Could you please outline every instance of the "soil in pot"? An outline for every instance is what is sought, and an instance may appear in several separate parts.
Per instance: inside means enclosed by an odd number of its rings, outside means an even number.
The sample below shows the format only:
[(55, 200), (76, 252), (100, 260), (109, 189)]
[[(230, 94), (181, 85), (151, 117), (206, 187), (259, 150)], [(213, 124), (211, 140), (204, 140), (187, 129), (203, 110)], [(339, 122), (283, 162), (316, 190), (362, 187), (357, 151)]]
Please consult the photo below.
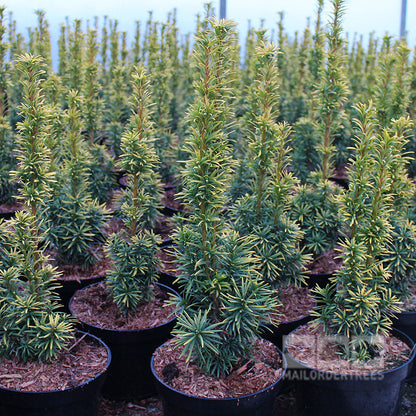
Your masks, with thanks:
[(178, 285), (175, 281), (178, 276), (180, 272), (178, 268), (177, 260), (175, 254), (174, 245), (169, 245), (171, 246), (166, 246), (159, 251), (157, 255), (159, 259), (159, 282), (168, 286), (179, 292), (181, 291)]
[(336, 271), (341, 267), (342, 263), (342, 258), (340, 258), (340, 247), (337, 246), (333, 249), (327, 251), (322, 254), (306, 265), (306, 270), (303, 274), (305, 275), (307, 284), (309, 288), (314, 288), (315, 286), (324, 287), (329, 283), (329, 279), (333, 274)]
[(309, 323), (293, 331), (286, 340), (285, 349), (288, 362), (288, 377), (297, 382), (296, 398), (301, 414), (312, 416), (331, 416), (335, 414), (341, 416), (366, 416), (370, 414), (374, 416), (395, 416), (399, 414), (400, 404), (403, 382), (407, 375), (415, 355), (414, 344), (409, 337), (399, 331), (395, 331), (389, 336), (379, 338), (383, 346), (379, 355), (365, 364), (343, 360), (340, 356), (340, 348), (333, 338), (324, 336), (321, 328), (313, 330)]
[(158, 383), (158, 388), (162, 398), (164, 416), (188, 416), (192, 415), (205, 416), (215, 415), (240, 416), (271, 416), (273, 412), (273, 403), (280, 389), (286, 365), (281, 353), (273, 344), (260, 338), (253, 347), (253, 358), (242, 360), (236, 364), (235, 369), (227, 376), (217, 378), (206, 375), (200, 372), (196, 363), (191, 360), (188, 364), (181, 354), (182, 347), (175, 348), (172, 340), (159, 347), (155, 352), (152, 359), (152, 369)]
[(164, 206), (164, 208), (161, 212), (167, 216), (172, 216), (179, 213), (184, 213), (189, 212), (189, 208), (188, 208), (180, 201), (178, 199), (176, 195), (177, 191), (175, 187), (170, 189), (166, 189), (162, 197), (162, 203)]
[(56, 250), (45, 250), (45, 254), (50, 257), (50, 261), (57, 269), (61, 273), (57, 281), (61, 286), (56, 290), (61, 300), (60, 302), (65, 312), (69, 312), (69, 301), (76, 291), (88, 285), (102, 281), (104, 278), (111, 265), (110, 259), (105, 255), (102, 245), (97, 245), (92, 251), (99, 260), (95, 264), (89, 268), (84, 268), (83, 265), (77, 264), (74, 265), (62, 264), (56, 261)]
[(6, 220), (10, 219), (14, 217), (16, 212), (23, 209), (23, 205), (16, 202), (13, 203), (1, 204), (0, 205), (0, 219), (2, 218)]
[(348, 180), (348, 169), (347, 165), (340, 165), (334, 170), (332, 175), (329, 179), (338, 185), (345, 189), (348, 189), (349, 185)]
[(293, 285), (289, 285), (282, 289), (278, 296), (281, 306), (274, 312), (276, 325), (268, 324), (262, 335), (264, 338), (274, 343), (278, 348), (282, 349), (284, 337), (297, 327), (309, 321), (311, 312), (314, 306), (314, 300), (308, 287), (297, 287)]
[(97, 338), (85, 333), (78, 332), (73, 344), (55, 360), (48, 362), (35, 362), (23, 363), (13, 359), (2, 358), (0, 366), (0, 415), (5, 416), (54, 416), (58, 415), (65, 416), (92, 416), (97, 414), (101, 388), (104, 381), (106, 371), (111, 361), (111, 354), (107, 346)]
[(165, 302), (171, 293), (176, 293), (171, 289), (159, 284), (155, 288), (155, 298), (151, 301), (140, 306), (136, 312), (123, 316), (110, 297), (104, 282), (86, 287), (76, 292), (70, 303), (70, 312), (81, 321), (82, 328), (104, 340), (112, 352), (112, 361), (103, 389), (103, 393), (106, 398), (117, 400), (147, 397), (156, 393), (150, 369), (150, 361), (152, 354), (156, 347), (170, 338), (170, 333), (176, 322), (174, 314), (174, 306), (165, 306)]

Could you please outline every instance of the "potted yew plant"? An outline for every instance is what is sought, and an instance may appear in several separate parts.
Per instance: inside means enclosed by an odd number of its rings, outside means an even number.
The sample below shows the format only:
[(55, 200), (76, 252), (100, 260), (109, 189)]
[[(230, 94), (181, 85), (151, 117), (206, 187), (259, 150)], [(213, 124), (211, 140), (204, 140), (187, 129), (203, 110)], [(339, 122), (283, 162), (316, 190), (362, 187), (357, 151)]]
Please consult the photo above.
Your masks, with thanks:
[[(314, 88), (311, 99), (310, 117), (313, 127), (309, 137), (316, 139), (316, 149), (319, 161), (315, 170), (310, 173), (307, 183), (298, 186), (292, 201), (292, 218), (298, 222), (304, 234), (302, 245), (306, 253), (313, 254), (313, 261), (308, 267), (311, 277), (315, 274), (321, 274), (325, 279), (310, 279), (311, 283), (315, 280), (320, 284), (324, 285), (328, 276), (338, 267), (334, 258), (338, 254), (333, 250), (337, 243), (341, 227), (338, 199), (341, 189), (330, 180), (334, 173), (335, 167), (335, 157), (339, 151), (338, 143), (345, 119), (344, 108), (347, 99), (348, 89), (344, 67), (345, 63), (345, 57), (343, 53), (342, 20), (345, 1), (341, 0), (331, 0), (332, 14), (326, 35), (327, 43), (327, 50), (323, 57), (323, 62), (316, 62), (319, 69), (319, 82)], [(320, 39), (316, 46), (316, 52), (322, 47)], [(308, 153), (306, 144), (302, 153)], [(316, 35), (320, 38), (319, 31)]]
[(284, 359), (273, 344), (258, 337), (262, 326), (271, 320), (269, 312), (276, 307), (278, 302), (255, 268), (249, 238), (239, 236), (221, 216), (227, 197), (226, 191), (231, 173), (231, 157), (225, 129), (230, 113), (227, 101), (231, 92), (228, 86), (232, 61), (229, 51), (233, 41), (232, 21), (206, 21), (206, 30), (198, 32), (195, 41), (193, 59), (198, 75), (195, 85), (196, 97), (189, 111), (190, 133), (186, 140), (186, 148), (189, 154), (182, 176), (183, 183), (182, 198), (191, 210), (190, 216), (179, 219), (175, 238), (180, 275), (178, 279), (182, 297), (171, 302), (184, 309), (173, 332), (175, 338), (159, 347), (154, 353), (152, 367), (162, 399), (165, 413), (177, 416), (193, 414), (198, 415), (271, 415), (275, 396), (278, 392), (284, 371)]
[(42, 58), (24, 54), (16, 60), (16, 67), (20, 74), (23, 88), (23, 101), (20, 107), (23, 121), (18, 124), (17, 151), (18, 165), (15, 175), (20, 185), (20, 200), (24, 206), (24, 211), (16, 213), (16, 218), (0, 224), (0, 312), (1, 360), (0, 411), (2, 415), (57, 415), (96, 415), (98, 408), (98, 397), (111, 356), (107, 347), (97, 338), (86, 334), (76, 333), (73, 319), (67, 314), (58, 311), (57, 297), (55, 293), (57, 272), (47, 261), (41, 247), (42, 235), (40, 225), (41, 219), (40, 210), (52, 178), (48, 165), (49, 157), (45, 141), (45, 128), (46, 114), (44, 106), (41, 85), (44, 74)]
[(281, 304), (277, 310), (270, 312), (278, 315), (279, 325), (264, 333), (265, 338), (274, 341), (281, 349), (283, 336), (308, 319), (313, 306), (313, 299), (308, 288), (300, 285), (305, 282), (302, 271), (305, 264), (312, 260), (312, 256), (303, 254), (300, 245), (304, 235), (299, 226), (289, 215), (290, 210), (291, 192), (297, 181), (289, 170), (290, 135), (292, 129), (285, 123), (277, 123), (279, 98), (278, 71), (277, 61), (278, 53), (277, 48), (274, 44), (261, 42), (253, 55), (256, 74), (248, 92), (245, 130), (248, 138), (248, 162), (252, 178), (248, 186), (248, 193), (236, 201), (232, 217), (235, 229), (242, 235), (249, 236), (256, 259), (255, 266), (265, 282), (277, 293)]
[[(392, 291), (402, 302), (401, 311), (394, 321), (394, 327), (402, 331), (409, 336), (416, 342), (416, 315), (415, 311), (416, 295), (416, 225), (413, 220), (409, 218), (409, 213), (412, 206), (412, 194), (414, 190), (414, 185), (408, 175), (408, 166), (410, 159), (405, 151), (409, 140), (409, 132), (412, 127), (412, 123), (408, 117), (402, 117), (397, 120), (392, 120), (388, 128), (396, 138), (394, 150), (397, 156), (396, 161), (391, 167), (390, 172), (392, 179), (389, 191), (394, 195), (390, 219), (391, 225), (390, 238), (387, 244), (387, 251), (382, 258), (385, 266), (390, 272), (389, 285)], [(416, 370), (414, 366), (406, 381), (413, 383), (416, 379)]]
[(168, 339), (175, 323), (174, 306), (164, 307), (164, 302), (168, 297), (166, 286), (155, 284), (158, 277), (157, 255), (160, 239), (149, 227), (154, 221), (157, 211), (159, 196), (158, 158), (153, 145), (153, 132), (150, 120), (151, 102), (149, 78), (142, 67), (135, 69), (132, 82), (133, 92), (131, 100), (134, 109), (129, 124), (121, 138), (119, 166), (126, 172), (128, 188), (124, 190), (122, 207), (123, 225), (120, 231), (111, 235), (108, 240), (106, 250), (112, 262), (112, 268), (107, 274), (105, 282), (89, 286), (76, 292), (70, 304), (70, 309), (88, 331), (98, 335), (108, 343), (112, 351), (113, 359), (103, 391), (104, 396), (116, 399), (129, 399), (149, 396), (155, 393), (150, 371), (150, 357), (156, 346)]
[(14, 197), (17, 190), (16, 185), (12, 180), (10, 172), (15, 168), (16, 162), (13, 152), (14, 144), (14, 135), (11, 128), (8, 112), (8, 102), (7, 95), (9, 82), (7, 72), (8, 67), (4, 61), (7, 50), (7, 45), (4, 41), (4, 37), (6, 32), (6, 28), (3, 23), (5, 7), (0, 7), (0, 218), (9, 218), (13, 216), (17, 207)]
[(108, 268), (108, 262), (105, 258), (103, 251), (103, 244), (105, 240), (104, 227), (108, 217), (108, 211), (93, 198), (88, 190), (89, 162), (91, 155), (86, 148), (86, 143), (82, 136), (83, 123), (81, 118), (82, 98), (76, 90), (70, 90), (67, 95), (68, 107), (62, 117), (65, 127), (62, 133), (60, 148), (62, 152), (60, 163), (55, 161), (57, 171), (50, 195), (46, 200), (45, 208), (43, 214), (46, 233), (46, 241), (54, 258), (54, 262), (63, 273), (59, 280), (61, 284), (60, 295), (65, 308), (74, 292), (84, 286), (103, 279)]
[(355, 153), (349, 173), (349, 189), (342, 198), (342, 214), (346, 229), (342, 251), (343, 265), (330, 280), (330, 284), (325, 288), (316, 289), (317, 306), (314, 312), (315, 320), (291, 333), (286, 341), (287, 354), (300, 368), (297, 377), (302, 380), (299, 384), (300, 400), (306, 414), (334, 415), (396, 415), (399, 409), (401, 386), (408, 373), (415, 354), (414, 342), (403, 333), (391, 331), (393, 314), (400, 310), (400, 299), (393, 293), (389, 285), (390, 271), (384, 266), (383, 258), (387, 253), (387, 244), (392, 228), (390, 220), (394, 195), (391, 191), (392, 168), (397, 161), (397, 147), (398, 136), (387, 129), (377, 132), (374, 107), (370, 104), (356, 106), (358, 131), (355, 141)]

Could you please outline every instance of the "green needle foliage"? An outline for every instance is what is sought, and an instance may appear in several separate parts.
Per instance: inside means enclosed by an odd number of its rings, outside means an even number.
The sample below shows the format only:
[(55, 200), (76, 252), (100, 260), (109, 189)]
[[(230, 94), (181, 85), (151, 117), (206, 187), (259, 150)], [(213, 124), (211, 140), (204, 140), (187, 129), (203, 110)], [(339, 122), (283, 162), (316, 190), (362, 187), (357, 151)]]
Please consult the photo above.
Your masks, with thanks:
[[(345, 118), (343, 108), (348, 93), (343, 66), (344, 62), (341, 20), (344, 8), (344, 0), (331, 0), (333, 11), (327, 34), (328, 50), (325, 56), (326, 60), (320, 70), (321, 81), (314, 92), (316, 96), (316, 119), (312, 119), (315, 125), (312, 135), (319, 138), (317, 149), (320, 156), (320, 161), (317, 171), (312, 174), (308, 184), (299, 186), (296, 190), (296, 194), (293, 200), (292, 218), (298, 221), (304, 234), (303, 246), (307, 252), (317, 256), (336, 245), (341, 224), (337, 196), (339, 189), (329, 181), (335, 167), (333, 158), (339, 146), (335, 147), (335, 140), (342, 128), (342, 122)], [(307, 124), (303, 123), (303, 127), (307, 127)]]
[(99, 205), (97, 201), (93, 200), (87, 189), (88, 183), (88, 163), (91, 156), (85, 149), (86, 144), (82, 136), (83, 125), (81, 117), (82, 100), (78, 92), (71, 89), (68, 94), (68, 102), (69, 106), (66, 113), (66, 119), (67, 129), (64, 136), (66, 157), (60, 169), (57, 173), (57, 179), (55, 188), (44, 215), (45, 215), (48, 242), (57, 250), (57, 261), (63, 264), (80, 264), (86, 269), (92, 266), (99, 258), (95, 251), (95, 245), (104, 242), (103, 227), (108, 216), (104, 206)]
[(226, 192), (231, 172), (231, 162), (230, 150), (224, 130), (230, 116), (228, 102), (231, 91), (228, 87), (233, 64), (230, 60), (234, 40), (231, 21), (204, 21), (207, 30), (198, 32), (195, 42), (193, 59), (198, 75), (195, 85), (195, 100), (189, 110), (190, 128), (185, 147), (189, 155), (183, 174), (183, 185), (182, 198), (192, 211), (188, 218), (180, 220), (175, 239), (178, 249), (177, 255), (181, 274), (178, 279), (182, 289), (182, 300), (175, 300), (184, 309), (174, 330), (176, 345), (183, 346), (188, 359), (194, 358), (203, 372), (215, 376), (228, 373), (239, 359), (250, 355), (250, 348), (261, 327), (269, 318), (269, 311), (276, 307), (276, 301), (255, 270), (249, 239), (231, 231), (220, 215), (227, 200)]
[(291, 129), (286, 123), (276, 123), (278, 113), (279, 95), (277, 60), (278, 54), (276, 46), (270, 43), (261, 43), (255, 50), (255, 69), (256, 77), (251, 85), (246, 116), (247, 124), (246, 129), (249, 140), (248, 160), (250, 170), (253, 176), (248, 194), (238, 200), (233, 212), (234, 227), (243, 235), (250, 235), (253, 243), (253, 250), (258, 260), (256, 264), (259, 272), (265, 281), (274, 286), (290, 283), (299, 284), (302, 280), (301, 273), (302, 265), (311, 258), (302, 254), (299, 245), (303, 235), (299, 227), (288, 215), (290, 192), (297, 180), (288, 171), (289, 161), (288, 154)]
[(152, 83), (152, 95), (154, 98), (154, 110), (152, 114), (152, 118), (156, 135), (155, 147), (161, 163), (161, 173), (164, 178), (169, 177), (172, 157), (172, 135), (170, 129), (172, 123), (172, 119), (170, 113), (170, 105), (172, 98), (171, 85), (173, 73), (172, 69), (172, 65), (169, 58), (169, 46), (168, 42), (169, 38), (168, 25), (155, 23), (150, 32), (149, 43), (148, 70), (151, 75)]
[(407, 172), (410, 159), (405, 150), (409, 140), (412, 123), (408, 117), (402, 117), (397, 120), (392, 120), (389, 127), (390, 134), (395, 138), (393, 150), (396, 157), (390, 168), (391, 183), (390, 192), (393, 196), (392, 209), (390, 219), (392, 225), (391, 236), (387, 244), (387, 252), (382, 258), (386, 267), (388, 268), (391, 274), (389, 283), (393, 293), (404, 302), (412, 297), (412, 288), (416, 283), (416, 224), (408, 218), (409, 211), (413, 208), (412, 199), (412, 192), (414, 192), (414, 185), (408, 176)]
[(390, 317), (395, 312), (399, 311), (399, 301), (387, 284), (390, 274), (383, 264), (382, 257), (387, 254), (386, 242), (388, 242), (391, 231), (390, 217), (392, 208), (391, 179), (390, 172), (398, 157), (394, 150), (398, 138), (387, 130), (376, 133), (375, 108), (371, 105), (358, 105), (356, 109), (359, 116), (357, 121), (358, 131), (355, 141), (355, 153), (349, 173), (350, 181), (349, 190), (342, 197), (342, 215), (347, 228), (342, 251), (343, 265), (332, 279), (332, 283), (325, 288), (317, 290), (317, 306), (314, 312), (316, 325), (321, 324), (326, 333), (331, 335), (338, 334), (344, 337), (343, 352), (345, 359), (363, 361), (372, 358), (377, 352), (377, 335), (389, 333), (392, 323)]
[(153, 284), (158, 276), (156, 253), (158, 249), (159, 238), (148, 228), (154, 224), (156, 216), (159, 198), (159, 178), (155, 172), (158, 168), (159, 160), (155, 151), (152, 124), (150, 119), (151, 115), (151, 88), (149, 78), (143, 67), (136, 67), (133, 74), (131, 103), (133, 111), (129, 124), (121, 139), (121, 153), (119, 163), (120, 168), (126, 171), (129, 187), (124, 192), (124, 202), (121, 208), (125, 230), (112, 235), (109, 239), (106, 248), (113, 261), (114, 267), (107, 276), (106, 284), (109, 288), (112, 297), (122, 313), (126, 314), (131, 311), (135, 311), (140, 304), (150, 300), (153, 295)]
[(20, 197), (27, 209), (16, 214), (16, 218), (10, 222), (0, 223), (0, 252), (7, 253), (8, 263), (0, 267), (0, 356), (15, 357), (24, 361), (49, 360), (57, 357), (73, 338), (74, 327), (71, 318), (67, 315), (56, 311), (58, 305), (54, 294), (56, 271), (48, 264), (40, 248), (40, 209), (51, 179), (48, 167), (48, 151), (45, 144), (45, 133), (46, 113), (44, 106), (41, 87), (44, 74), (44, 66), (42, 58), (29, 55), (18, 57), (16, 65), (21, 77), (23, 89), (23, 101), (20, 108), (24, 121), (18, 125), (19, 135), (17, 144), (18, 160), (18, 174), (21, 182)]
[(297, 187), (292, 200), (291, 218), (299, 222), (303, 235), (303, 240), (301, 244), (306, 253), (312, 254), (315, 258), (326, 251), (332, 249), (338, 241), (340, 231), (342, 224), (339, 212), (340, 207), (339, 196), (341, 193), (340, 188), (328, 180), (317, 180), (316, 183), (301, 185)]
[(344, 66), (345, 58), (343, 51), (342, 27), (341, 22), (344, 12), (345, 0), (331, 0), (333, 11), (331, 22), (327, 35), (328, 49), (326, 57), (326, 64), (322, 67), (320, 75), (320, 82), (317, 93), (319, 93), (317, 118), (319, 135), (322, 139), (321, 143), (318, 149), (322, 155), (321, 164), (322, 177), (325, 181), (331, 176), (334, 168), (333, 159), (337, 149), (340, 150), (339, 145), (335, 148), (335, 137), (342, 128), (342, 121), (345, 117), (343, 110), (343, 106), (347, 99), (348, 90)]
[(11, 128), (9, 121), (7, 105), (8, 79), (7, 73), (8, 67), (5, 61), (5, 57), (8, 47), (4, 40), (6, 29), (3, 22), (4, 20), (4, 7), (0, 7), (0, 204), (9, 203), (13, 202), (13, 197), (16, 192), (16, 186), (13, 182), (10, 173), (15, 167), (16, 160), (13, 154), (14, 140)]

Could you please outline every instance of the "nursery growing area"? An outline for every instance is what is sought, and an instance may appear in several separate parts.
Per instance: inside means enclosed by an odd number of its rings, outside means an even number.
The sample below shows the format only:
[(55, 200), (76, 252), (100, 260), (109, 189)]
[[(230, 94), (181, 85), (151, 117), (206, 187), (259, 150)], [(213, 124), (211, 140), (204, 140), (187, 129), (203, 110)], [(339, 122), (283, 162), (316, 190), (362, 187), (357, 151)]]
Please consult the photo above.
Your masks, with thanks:
[(252, 26), (242, 35), (232, 20), (217, 20), (211, 3), (196, 18), (194, 33), (181, 33), (174, 9), (161, 21), (154, 20), (152, 13), (129, 34), (119, 29), (119, 22), (106, 15), (91, 21), (67, 20), (60, 25), (57, 60), (52, 59), (51, 33), (46, 11), (36, 10), (37, 25), (22, 33), (10, 10), (0, 7), (0, 415), (142, 415), (199, 416), (220, 415), (391, 416), (415, 414), (416, 270), (416, 52), (402, 38), (346, 36), (342, 26), (347, 0), (327, 0), (331, 13), (327, 21), (323, 17), (324, 0), (316, 0), (316, 12), (302, 33), (287, 33), (283, 12), (274, 31)]

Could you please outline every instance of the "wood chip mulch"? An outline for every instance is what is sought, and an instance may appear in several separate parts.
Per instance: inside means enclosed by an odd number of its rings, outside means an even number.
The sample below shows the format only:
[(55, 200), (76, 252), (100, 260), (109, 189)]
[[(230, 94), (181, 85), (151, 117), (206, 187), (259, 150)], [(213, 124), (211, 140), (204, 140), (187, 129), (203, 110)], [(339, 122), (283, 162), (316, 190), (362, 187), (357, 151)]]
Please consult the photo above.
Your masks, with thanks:
[(159, 259), (159, 264), (158, 266), (160, 270), (168, 274), (173, 276), (177, 276), (181, 273), (178, 269), (178, 265), (174, 249), (173, 247), (166, 247), (159, 251), (157, 255)]
[(93, 249), (97, 259), (99, 259), (91, 268), (85, 268), (80, 264), (60, 264), (55, 260), (57, 251), (48, 249), (44, 253), (50, 257), (49, 262), (61, 272), (61, 274), (58, 280), (72, 280), (79, 281), (96, 277), (105, 276), (108, 271), (111, 267), (111, 260), (106, 256), (102, 245), (98, 245)]
[(411, 296), (403, 302), (403, 311), (410, 312), (416, 312), (416, 285), (414, 285), (410, 287)]
[(161, 241), (166, 240), (171, 238), (174, 227), (173, 223), (171, 218), (168, 217), (163, 215), (160, 215), (156, 222), (154, 229), (154, 232), (159, 235), (162, 239), (163, 240)]
[(69, 349), (61, 354), (58, 359), (48, 362), (32, 362), (24, 363), (20, 362), (14, 358), (8, 359), (2, 358), (0, 364), (0, 386), (3, 387), (21, 391), (45, 391), (64, 390), (68, 388), (77, 386), (93, 378), (105, 369), (108, 358), (106, 347), (87, 338), (81, 340), (81, 338), (75, 341)]
[(4, 213), (15, 212), (24, 209), (24, 207), (22, 204), (15, 202), (16, 203), (0, 204), (0, 213)]
[(281, 290), (278, 297), (282, 305), (275, 312), (276, 317), (275, 317), (274, 321), (279, 322), (287, 322), (299, 319), (311, 313), (314, 306), (314, 300), (308, 287), (299, 287), (292, 285), (288, 285)]
[(322, 328), (319, 328), (314, 332), (310, 323), (296, 329), (286, 341), (286, 347), (290, 354), (297, 360), (315, 369), (337, 374), (356, 375), (365, 375), (379, 373), (398, 366), (408, 360), (411, 352), (410, 347), (394, 336), (380, 336), (380, 341), (383, 347), (378, 356), (371, 360), (365, 363), (352, 362), (345, 360), (340, 357), (340, 349), (337, 343), (329, 337), (324, 336)]
[(253, 349), (253, 358), (239, 362), (236, 367), (228, 376), (217, 378), (205, 375), (200, 372), (196, 363), (192, 360), (187, 364), (185, 357), (181, 356), (182, 347), (175, 348), (172, 341), (167, 342), (157, 349), (154, 355), (154, 369), (159, 378), (174, 388), (185, 393), (199, 397), (214, 398), (230, 398), (250, 394), (264, 389), (277, 380), (283, 373), (281, 358), (273, 344), (263, 339), (258, 339)]
[(315, 260), (310, 263), (306, 265), (307, 272), (314, 274), (328, 273), (332, 273), (339, 269), (342, 265), (342, 260), (343, 259), (339, 258), (340, 254), (340, 247), (336, 247), (333, 249), (329, 250), (318, 256)]
[(84, 289), (77, 291), (71, 304), (71, 309), (74, 315), (82, 322), (102, 328), (124, 330), (136, 330), (145, 329), (157, 326), (167, 322), (173, 318), (175, 307), (164, 303), (170, 296), (156, 285), (154, 291), (155, 296), (153, 300), (139, 306), (138, 310), (125, 316), (120, 312), (117, 306), (112, 300), (106, 287), (104, 281), (95, 285), (91, 285)]
[(175, 197), (176, 195), (176, 190), (175, 188), (173, 189), (169, 189), (165, 190), (163, 195), (162, 198), (162, 203), (169, 207), (181, 212), (189, 212), (189, 208), (187, 207)]

